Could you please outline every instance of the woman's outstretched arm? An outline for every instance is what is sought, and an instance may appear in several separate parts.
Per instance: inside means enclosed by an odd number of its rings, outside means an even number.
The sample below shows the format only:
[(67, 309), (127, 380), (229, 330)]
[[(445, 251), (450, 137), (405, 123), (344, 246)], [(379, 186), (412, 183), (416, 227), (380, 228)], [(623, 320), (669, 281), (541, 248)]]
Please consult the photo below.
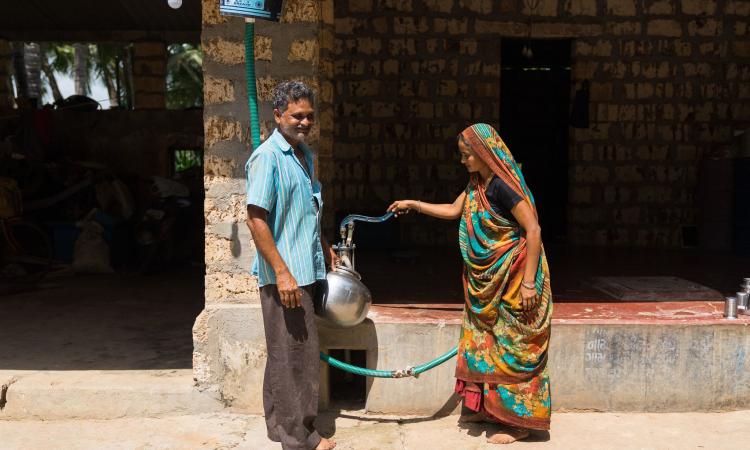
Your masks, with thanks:
[(535, 215), (529, 204), (525, 201), (520, 201), (511, 211), (513, 216), (525, 232), (526, 242), (526, 259), (521, 289), (522, 301), (523, 309), (530, 310), (535, 303), (537, 294), (535, 286), (539, 258), (541, 251), (542, 242), (541, 237), (541, 228)]
[(407, 213), (412, 210), (440, 219), (450, 220), (454, 220), (460, 217), (466, 196), (466, 192), (462, 192), (452, 204), (436, 204), (428, 203), (417, 200), (399, 200), (394, 202), (388, 207), (388, 211), (394, 212), (397, 216)]

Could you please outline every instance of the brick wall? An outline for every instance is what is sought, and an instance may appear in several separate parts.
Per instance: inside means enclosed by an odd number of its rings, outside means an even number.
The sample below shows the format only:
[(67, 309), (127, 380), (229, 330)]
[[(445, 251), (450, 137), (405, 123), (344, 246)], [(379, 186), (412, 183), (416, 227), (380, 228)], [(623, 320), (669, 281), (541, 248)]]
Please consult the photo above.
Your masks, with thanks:
[[(244, 19), (219, 15), (217, 0), (203, 0), (204, 95), (206, 256), (206, 300), (208, 304), (237, 303), (258, 303), (257, 283), (249, 274), (255, 250), (245, 223), (244, 164), (249, 156), (252, 145), (250, 133), (245, 68)], [(286, 79), (301, 79), (312, 85), (318, 94), (318, 125), (312, 130), (311, 143), (319, 152), (318, 165), (327, 165), (326, 157), (330, 158), (332, 142), (332, 95), (327, 76), (326, 53), (331, 46), (318, 41), (327, 28), (332, 36), (332, 3), (313, 0), (289, 1), (280, 24), (259, 20), (255, 26), (256, 75), (262, 138), (267, 137), (274, 127), (271, 102), (271, 90), (280, 81)]]
[[(540, 0), (533, 10), (521, 0), (336, 0), (335, 5), (335, 42), (334, 53), (335, 116), (332, 185), (333, 203), (339, 212), (382, 211), (393, 199), (406, 197), (441, 202), (452, 202), (468, 179), (455, 157), (455, 135), (466, 125), (479, 120), (498, 125), (502, 59), (499, 48), (502, 37), (574, 38), (571, 94), (584, 78), (591, 81), (591, 128), (571, 129), (568, 220), (569, 241), (580, 244), (674, 247), (681, 245), (681, 226), (695, 224), (696, 208), (694, 202), (698, 162), (708, 152), (731, 140), (733, 130), (744, 128), (750, 121), (750, 39), (747, 33), (750, 1), (714, 0)], [(454, 243), (457, 225), (413, 218), (402, 223), (402, 239), (413, 244)], [(425, 224), (436, 231), (424, 232)]]
[[(246, 226), (244, 162), (249, 158), (251, 146), (245, 68), (244, 19), (220, 16), (217, 0), (203, 0), (203, 21), (202, 44), (204, 55), (205, 204), (205, 308), (197, 319), (193, 329), (194, 344), (193, 365), (195, 378), (200, 389), (217, 390), (224, 404), (253, 413), (262, 411), (260, 390), (265, 352), (257, 282), (249, 273), (256, 250)], [(318, 93), (317, 109), (318, 121), (311, 134), (311, 145), (319, 151), (316, 160), (322, 182), (327, 183), (332, 148), (333, 96), (330, 80), (332, 74), (330, 54), (333, 40), (333, 0), (289, 0), (280, 24), (259, 20), (255, 25), (256, 84), (258, 92), (262, 139), (266, 138), (274, 126), (271, 103), (271, 90), (281, 80), (300, 79), (309, 83)]]
[(138, 42), (134, 43), (133, 62), (134, 105), (135, 109), (162, 109), (166, 107), (166, 87), (167, 53), (166, 44), (162, 42)]

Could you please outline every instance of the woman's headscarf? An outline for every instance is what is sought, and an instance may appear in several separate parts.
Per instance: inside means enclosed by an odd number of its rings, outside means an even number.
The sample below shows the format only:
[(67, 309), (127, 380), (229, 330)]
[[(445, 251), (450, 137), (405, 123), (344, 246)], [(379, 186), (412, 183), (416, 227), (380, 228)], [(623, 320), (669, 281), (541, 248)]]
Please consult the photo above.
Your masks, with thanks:
[[(515, 191), (517, 195), (527, 201), (536, 215), (535, 202), (533, 196), (526, 183), (520, 169), (505, 143), (493, 127), (483, 123), (479, 123), (466, 128), (460, 135), (471, 149), (504, 183)], [(478, 185), (481, 185), (478, 174), (473, 174), (472, 181)], [(486, 198), (484, 198), (486, 208), (487, 207)], [(482, 198), (484, 193), (482, 188)]]

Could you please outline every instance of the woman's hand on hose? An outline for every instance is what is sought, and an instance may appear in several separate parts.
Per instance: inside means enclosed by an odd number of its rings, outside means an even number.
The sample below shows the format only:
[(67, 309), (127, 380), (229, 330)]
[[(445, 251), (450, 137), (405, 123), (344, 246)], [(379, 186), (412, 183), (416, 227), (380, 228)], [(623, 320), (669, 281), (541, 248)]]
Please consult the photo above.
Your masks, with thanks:
[(520, 286), (521, 296), (521, 306), (524, 311), (529, 311), (535, 306), (537, 297), (537, 293), (536, 289), (530, 289), (524, 286)]
[(399, 200), (394, 202), (389, 206), (387, 210), (394, 213), (397, 217), (404, 214), (408, 214), (411, 210), (416, 209), (414, 200)]

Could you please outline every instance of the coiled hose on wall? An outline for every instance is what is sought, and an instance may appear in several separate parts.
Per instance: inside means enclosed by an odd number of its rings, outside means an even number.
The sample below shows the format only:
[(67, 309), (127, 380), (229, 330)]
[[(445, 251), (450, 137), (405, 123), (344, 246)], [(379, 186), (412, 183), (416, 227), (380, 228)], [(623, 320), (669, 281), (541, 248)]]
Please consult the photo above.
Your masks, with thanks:
[[(260, 124), (258, 114), (256, 80), (255, 74), (254, 39), (254, 19), (246, 19), (245, 30), (245, 48), (246, 78), (249, 114), (250, 118), (250, 130), (253, 150), (260, 145)], [(436, 359), (420, 365), (397, 370), (375, 370), (354, 366), (338, 360), (322, 352), (320, 354), (320, 359), (333, 367), (361, 376), (385, 378), (398, 378), (416, 376), (441, 364), (450, 359), (457, 354), (457, 346)]]

